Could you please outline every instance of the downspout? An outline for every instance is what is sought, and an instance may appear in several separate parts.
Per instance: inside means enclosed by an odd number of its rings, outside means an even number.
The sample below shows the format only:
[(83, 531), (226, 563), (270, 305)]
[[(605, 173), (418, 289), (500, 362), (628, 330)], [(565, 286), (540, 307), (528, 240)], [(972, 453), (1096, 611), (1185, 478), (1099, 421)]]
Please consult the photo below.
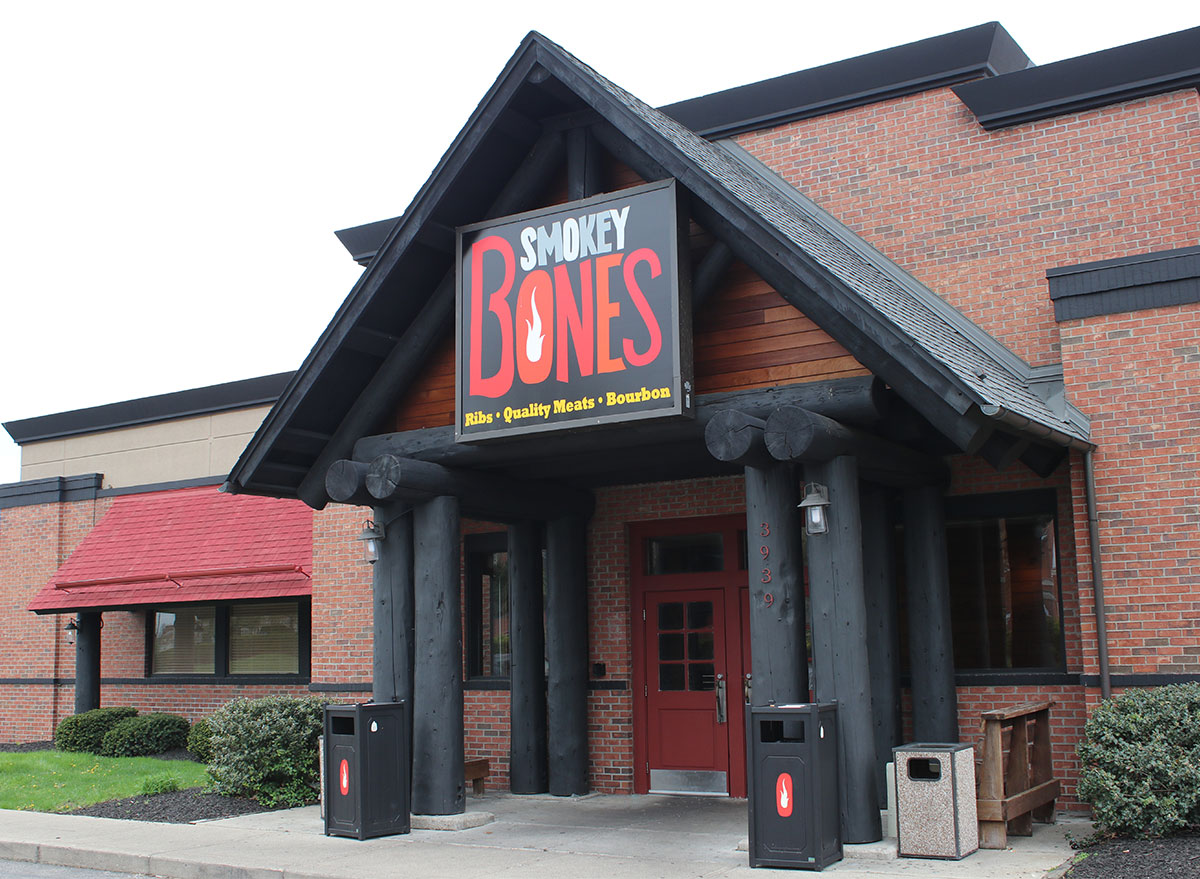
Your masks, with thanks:
[(1090, 557), (1092, 571), (1101, 695), (1106, 699), (1111, 696), (1111, 685), (1108, 654), (1106, 619), (1098, 526), (1093, 459), (1093, 451), (1089, 449), (1084, 452), (1084, 471), (1089, 540)]

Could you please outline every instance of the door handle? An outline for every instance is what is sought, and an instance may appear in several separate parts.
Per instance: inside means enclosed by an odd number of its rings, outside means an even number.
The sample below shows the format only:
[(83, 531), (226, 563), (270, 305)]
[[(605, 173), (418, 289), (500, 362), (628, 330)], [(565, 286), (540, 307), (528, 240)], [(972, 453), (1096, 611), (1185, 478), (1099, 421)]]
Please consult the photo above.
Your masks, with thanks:
[(717, 674), (716, 679), (717, 719), (717, 723), (725, 723), (727, 718), (726, 703), (726, 682), (724, 674)]
[(748, 705), (752, 703), (752, 674), (747, 673), (744, 677), (743, 684), (744, 703)]

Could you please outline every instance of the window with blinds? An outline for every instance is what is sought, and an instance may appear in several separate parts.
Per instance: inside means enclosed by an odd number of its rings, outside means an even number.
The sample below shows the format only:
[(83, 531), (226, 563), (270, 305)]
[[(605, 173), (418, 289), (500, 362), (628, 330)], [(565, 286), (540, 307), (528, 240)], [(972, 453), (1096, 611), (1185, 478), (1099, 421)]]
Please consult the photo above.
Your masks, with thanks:
[(215, 607), (187, 607), (165, 609), (154, 613), (152, 658), (151, 669), (153, 674), (213, 674), (215, 670), (215, 642), (216, 638)]
[(229, 674), (294, 674), (299, 672), (299, 614), (296, 602), (274, 602), (261, 604), (230, 606), (229, 611)]

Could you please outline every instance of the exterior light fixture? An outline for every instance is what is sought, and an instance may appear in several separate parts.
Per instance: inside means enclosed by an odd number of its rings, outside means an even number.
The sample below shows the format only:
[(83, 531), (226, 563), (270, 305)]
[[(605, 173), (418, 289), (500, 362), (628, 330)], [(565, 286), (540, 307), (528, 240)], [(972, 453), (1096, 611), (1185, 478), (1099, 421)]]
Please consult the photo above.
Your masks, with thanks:
[(817, 483), (808, 483), (804, 487), (802, 500), (798, 506), (804, 515), (806, 533), (810, 535), (823, 534), (828, 531), (828, 509), (830, 505), (827, 487)]
[(356, 540), (363, 541), (363, 546), (365, 558), (370, 564), (374, 564), (379, 558), (380, 544), (385, 535), (383, 525), (377, 525), (373, 520), (367, 520), (364, 525), (364, 529)]
[(64, 630), (66, 634), (66, 644), (73, 646), (76, 642), (76, 637), (79, 627), (78, 622), (76, 618), (71, 618), (65, 626)]

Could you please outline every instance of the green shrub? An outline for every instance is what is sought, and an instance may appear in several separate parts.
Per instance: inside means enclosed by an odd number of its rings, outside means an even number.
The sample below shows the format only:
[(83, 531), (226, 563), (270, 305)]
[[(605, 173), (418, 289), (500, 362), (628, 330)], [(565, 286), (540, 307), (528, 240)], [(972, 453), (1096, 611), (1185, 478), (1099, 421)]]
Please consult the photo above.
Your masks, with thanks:
[(64, 718), (57, 726), (55, 732), (55, 744), (58, 749), (65, 751), (99, 753), (104, 735), (118, 722), (136, 715), (137, 711), (134, 707), (123, 706), (119, 707), (100, 708)]
[(161, 774), (149, 776), (142, 782), (141, 795), (153, 795), (170, 792), (178, 791), (180, 787), (179, 779), (175, 776), (170, 774)]
[(1170, 834), (1200, 821), (1200, 683), (1186, 683), (1151, 689), (1130, 690), (1100, 704), (1086, 723), (1083, 742), (1077, 750), (1082, 765), (1078, 795), (1093, 806), (1093, 818), (1102, 831), (1128, 836), (1151, 838)]
[(185, 718), (170, 713), (150, 713), (124, 719), (115, 724), (103, 737), (99, 754), (104, 756), (121, 757), (144, 756), (185, 748), (190, 724)]
[(210, 762), (212, 754), (211, 741), (212, 730), (210, 725), (206, 719), (200, 719), (193, 724), (188, 734), (186, 747), (199, 762), (206, 763)]
[(253, 700), (239, 699), (225, 704), (209, 717), (212, 753), (209, 768), (215, 792), (228, 796), (249, 796), (268, 808), (301, 805), (315, 801), (318, 785), (317, 739), (322, 731), (324, 701), (316, 697), (271, 696)]

